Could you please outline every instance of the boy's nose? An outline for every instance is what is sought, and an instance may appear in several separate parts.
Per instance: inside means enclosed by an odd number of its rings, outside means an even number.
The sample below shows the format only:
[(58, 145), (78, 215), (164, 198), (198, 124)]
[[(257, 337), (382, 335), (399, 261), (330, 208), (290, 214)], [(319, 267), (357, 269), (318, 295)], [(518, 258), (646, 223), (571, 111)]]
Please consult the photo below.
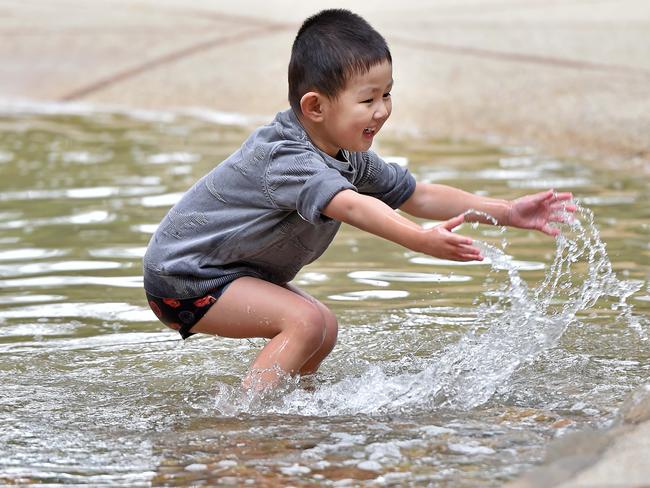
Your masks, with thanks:
[(374, 118), (380, 120), (388, 117), (390, 113), (390, 108), (387, 103), (383, 102), (382, 102), (374, 114)]

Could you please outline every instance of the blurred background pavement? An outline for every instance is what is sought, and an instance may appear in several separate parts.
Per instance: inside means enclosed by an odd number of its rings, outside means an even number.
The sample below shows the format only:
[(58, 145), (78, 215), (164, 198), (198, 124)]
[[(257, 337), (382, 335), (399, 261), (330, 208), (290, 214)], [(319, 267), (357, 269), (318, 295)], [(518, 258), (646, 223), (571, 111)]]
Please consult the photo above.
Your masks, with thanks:
[(200, 0), (0, 0), (0, 104), (14, 104), (18, 101), (79, 102), (102, 106), (163, 110), (195, 107), (268, 119), (286, 106), (286, 71), (292, 39), (303, 18), (325, 7), (347, 7), (366, 17), (387, 39), (394, 55), (394, 114), (385, 129), (394, 133), (531, 146), (550, 155), (591, 160), (596, 164), (650, 170), (650, 2), (643, 0), (471, 0), (336, 2), (242, 0), (235, 2)]

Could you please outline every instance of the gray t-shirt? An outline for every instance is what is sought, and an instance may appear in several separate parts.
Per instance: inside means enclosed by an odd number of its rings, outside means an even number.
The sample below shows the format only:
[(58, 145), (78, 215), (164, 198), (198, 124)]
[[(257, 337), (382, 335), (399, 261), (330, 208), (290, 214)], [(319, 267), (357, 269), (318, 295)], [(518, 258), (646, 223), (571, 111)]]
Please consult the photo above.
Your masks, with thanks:
[(326, 249), (339, 229), (340, 223), (320, 213), (338, 192), (349, 189), (378, 198), (393, 208), (398, 208), (415, 190), (415, 180), (407, 170), (395, 164), (387, 164), (373, 152), (351, 153), (341, 151), (343, 161), (331, 157), (313, 145), (293, 112), (288, 110), (278, 114), (273, 122), (256, 130), (236, 152), (195, 183), (165, 217), (152, 237), (144, 257), (144, 286), (148, 293), (160, 297), (187, 298), (198, 297), (241, 276), (253, 276), (279, 284), (290, 282), (302, 267), (318, 258)]

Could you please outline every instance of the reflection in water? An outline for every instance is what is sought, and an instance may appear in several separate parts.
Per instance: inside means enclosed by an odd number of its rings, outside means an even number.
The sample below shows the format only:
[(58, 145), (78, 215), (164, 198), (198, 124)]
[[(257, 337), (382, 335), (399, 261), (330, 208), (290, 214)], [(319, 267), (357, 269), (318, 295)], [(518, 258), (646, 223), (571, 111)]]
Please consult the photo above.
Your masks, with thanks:
[(248, 131), (237, 125), (215, 125), (204, 112), (200, 118), (179, 114), (145, 112), (134, 114), (56, 112), (49, 109), (0, 116), (0, 321), (0, 446), (0, 484), (89, 484), (93, 485), (224, 484), (293, 485), (336, 482), (388, 484), (496, 486), (539, 463), (549, 439), (576, 429), (609, 425), (629, 392), (646, 382), (650, 356), (647, 344), (650, 288), (648, 182), (627, 175), (595, 171), (576, 163), (548, 159), (522, 151), (426, 141), (385, 141), (381, 152), (395, 154), (420, 178), (497, 196), (516, 197), (526, 188), (556, 184), (558, 190), (574, 190), (585, 206), (578, 222), (556, 241), (531, 232), (465, 225), (460, 231), (481, 242), (487, 259), (480, 263), (456, 263), (418, 255), (345, 226), (327, 253), (298, 276), (296, 283), (332, 307), (341, 325), (339, 344), (316, 378), (288, 379), (284, 391), (262, 401), (244, 396), (237, 385), (263, 342), (196, 336), (185, 342), (156, 321), (145, 302), (140, 271), (145, 245), (166, 211), (193, 182), (240, 144)]

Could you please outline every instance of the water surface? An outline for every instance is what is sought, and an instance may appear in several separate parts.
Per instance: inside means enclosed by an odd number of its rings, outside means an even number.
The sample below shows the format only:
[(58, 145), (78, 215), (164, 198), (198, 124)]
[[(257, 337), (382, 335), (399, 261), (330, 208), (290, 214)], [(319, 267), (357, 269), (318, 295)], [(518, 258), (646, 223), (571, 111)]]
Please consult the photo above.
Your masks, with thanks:
[(551, 440), (575, 430), (610, 426), (629, 393), (647, 382), (650, 366), (648, 340), (650, 313), (650, 183), (633, 175), (538, 155), (525, 148), (501, 148), (446, 141), (382, 140), (378, 150), (408, 166), (418, 179), (459, 186), (469, 191), (509, 198), (551, 187), (576, 194), (582, 208), (576, 225), (565, 228), (559, 241), (529, 231), (465, 225), (460, 231), (483, 242), (489, 259), (482, 263), (452, 263), (417, 254), (345, 226), (327, 253), (298, 276), (296, 283), (331, 307), (341, 322), (340, 342), (318, 376), (288, 384), (286, 392), (259, 405), (238, 397), (238, 384), (262, 343), (198, 336), (182, 343), (148, 311), (141, 287), (141, 258), (151, 234), (166, 211), (193, 182), (236, 148), (247, 135), (247, 128), (174, 114), (64, 113), (46, 109), (0, 114), (0, 453), (0, 483), (123, 485), (249, 484), (306, 485), (316, 482), (331, 486), (403, 484), (449, 486), (498, 486), (539, 464)]

